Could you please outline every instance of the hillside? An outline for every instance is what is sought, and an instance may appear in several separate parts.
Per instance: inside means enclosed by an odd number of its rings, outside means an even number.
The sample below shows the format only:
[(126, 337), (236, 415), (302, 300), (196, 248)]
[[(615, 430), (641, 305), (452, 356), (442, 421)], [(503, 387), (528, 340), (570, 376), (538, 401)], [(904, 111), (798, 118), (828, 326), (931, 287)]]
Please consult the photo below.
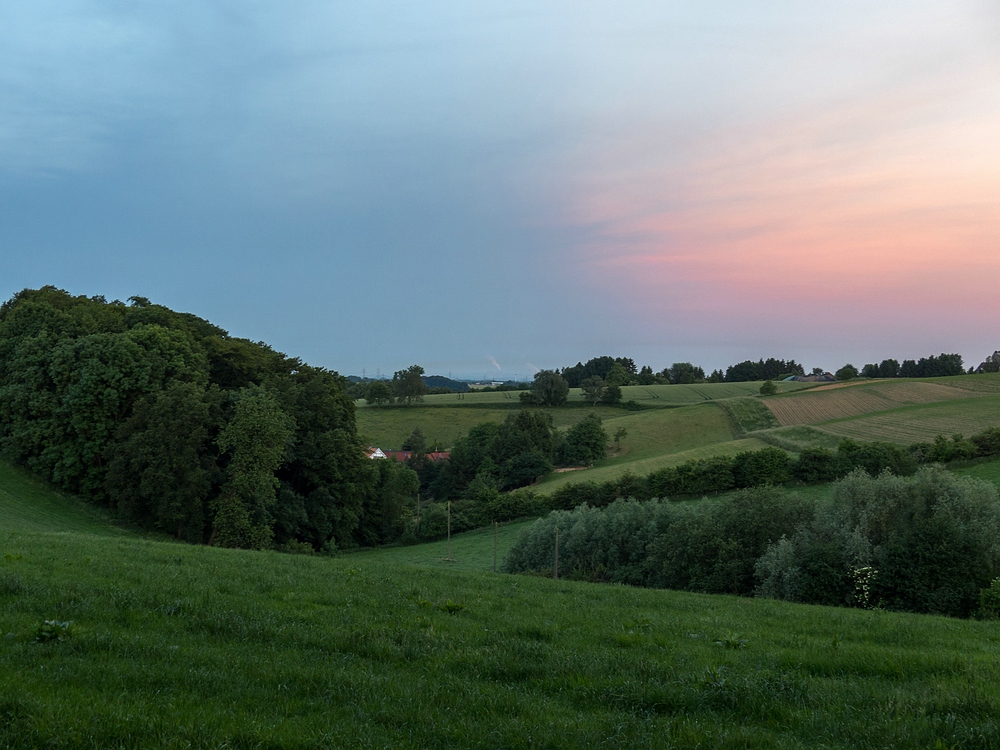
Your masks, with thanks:
[(108, 514), (72, 496), (53, 489), (24, 470), (13, 466), (0, 457), (0, 529), (37, 532), (80, 533), (107, 536), (119, 536), (128, 533), (113, 525)]
[[(1000, 424), (1000, 374), (923, 379), (863, 380), (836, 384), (780, 383), (777, 396), (759, 397), (759, 383), (641, 386), (623, 387), (623, 398), (640, 403), (640, 411), (584, 404), (581, 390), (570, 390), (570, 405), (549, 410), (557, 427), (564, 430), (593, 412), (599, 414), (610, 437), (621, 427), (628, 431), (619, 449), (614, 444), (607, 458), (588, 469), (548, 475), (535, 488), (545, 495), (564, 485), (586, 480), (606, 481), (627, 471), (640, 475), (695, 459), (759, 449), (770, 444), (795, 452), (807, 447), (835, 447), (844, 436), (863, 441), (881, 440), (905, 444), (933, 440), (936, 435), (972, 434)], [(430, 396), (419, 406), (407, 408), (374, 408), (361, 405), (357, 412), (358, 431), (372, 444), (397, 448), (415, 428), (421, 429), (428, 440), (447, 447), (474, 425), (484, 421), (500, 422), (521, 406), (515, 392)]]
[(821, 607), (385, 564), (368, 555), (326, 559), (64, 533), (21, 532), (3, 529), (0, 541), (0, 747), (362, 747), (648, 747), (833, 748), (992, 747), (1000, 701), (993, 665), (1000, 659), (1000, 641), (994, 624)]

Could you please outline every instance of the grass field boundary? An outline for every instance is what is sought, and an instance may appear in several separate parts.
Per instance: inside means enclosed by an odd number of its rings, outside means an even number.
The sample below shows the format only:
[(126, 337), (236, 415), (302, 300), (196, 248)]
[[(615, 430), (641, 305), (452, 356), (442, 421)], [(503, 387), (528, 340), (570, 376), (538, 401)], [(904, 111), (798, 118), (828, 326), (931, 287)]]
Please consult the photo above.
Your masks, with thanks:
[(750, 396), (712, 401), (728, 415), (733, 428), (735, 437), (744, 438), (759, 430), (768, 429), (781, 426), (771, 411), (767, 408), (759, 397)]

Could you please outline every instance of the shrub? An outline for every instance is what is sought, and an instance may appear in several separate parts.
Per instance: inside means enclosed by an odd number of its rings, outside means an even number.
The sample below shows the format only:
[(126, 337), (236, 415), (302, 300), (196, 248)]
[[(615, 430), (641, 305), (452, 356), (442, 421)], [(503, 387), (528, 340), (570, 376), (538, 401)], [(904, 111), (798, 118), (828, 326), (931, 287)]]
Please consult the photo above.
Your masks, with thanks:
[[(446, 536), (448, 527), (448, 503), (429, 503), (422, 508), (418, 536), (425, 540), (442, 538)], [(473, 501), (464, 500), (451, 502), (451, 533), (458, 533), (487, 525), (489, 521)]]
[(676, 507), (664, 503), (618, 500), (603, 510), (584, 505), (570, 512), (554, 512), (522, 532), (505, 559), (503, 567), (504, 572), (551, 571), (554, 559), (555, 528), (559, 528), (559, 568), (567, 577), (635, 585), (647, 585), (647, 567), (648, 547), (660, 529), (676, 511)]
[(739, 488), (746, 488), (770, 484), (782, 484), (790, 480), (791, 459), (785, 451), (774, 447), (769, 447), (756, 451), (743, 452), (736, 455), (732, 461), (732, 475), (735, 486)]
[(565, 485), (554, 492), (550, 497), (550, 507), (554, 510), (570, 510), (585, 504), (592, 507), (604, 507), (612, 502), (615, 489), (613, 483), (608, 482), (600, 484), (592, 481)]
[(806, 448), (801, 451), (798, 458), (791, 466), (791, 472), (794, 478), (805, 483), (812, 483), (832, 481), (841, 475), (836, 453), (824, 448)]
[(766, 396), (773, 395), (777, 393), (777, 387), (775, 383), (770, 380), (766, 380), (760, 387), (759, 392), (761, 395)]
[(880, 606), (896, 610), (966, 617), (981, 607), (981, 590), (1000, 574), (1000, 500), (992, 484), (958, 477), (933, 467), (922, 469), (912, 480), (885, 473), (875, 478), (858, 469), (836, 484), (831, 504), (819, 507), (810, 522), (785, 539), (771, 545), (756, 566), (759, 594), (815, 604), (853, 603), (862, 606)]
[(558, 448), (558, 457), (561, 464), (590, 464), (605, 457), (608, 437), (603, 428), (601, 418), (596, 414), (589, 414), (586, 418), (569, 428)]
[(978, 618), (982, 619), (995, 620), (1000, 619), (1000, 578), (994, 578), (988, 588), (980, 589), (979, 608), (976, 614)]
[(505, 522), (527, 517), (543, 515), (548, 509), (544, 501), (535, 493), (528, 490), (520, 490), (504, 494), (498, 494), (485, 505), (480, 512), (490, 521)]
[(849, 439), (843, 439), (839, 445), (837, 450), (840, 475), (845, 475), (856, 469), (862, 469), (871, 476), (877, 476), (886, 471), (901, 476), (913, 474), (917, 467), (917, 461), (909, 452), (893, 444), (881, 442), (859, 443)]
[(751, 595), (755, 586), (755, 564), (768, 548), (782, 537), (794, 533), (799, 524), (810, 517), (812, 511), (808, 503), (775, 487), (765, 487), (741, 491), (732, 496), (713, 503), (684, 506), (684, 513), (653, 542), (650, 549), (650, 578), (654, 585), (669, 588), (706, 592)]
[(970, 440), (976, 447), (979, 456), (989, 456), (1000, 455), (1000, 428), (994, 427), (972, 436)]

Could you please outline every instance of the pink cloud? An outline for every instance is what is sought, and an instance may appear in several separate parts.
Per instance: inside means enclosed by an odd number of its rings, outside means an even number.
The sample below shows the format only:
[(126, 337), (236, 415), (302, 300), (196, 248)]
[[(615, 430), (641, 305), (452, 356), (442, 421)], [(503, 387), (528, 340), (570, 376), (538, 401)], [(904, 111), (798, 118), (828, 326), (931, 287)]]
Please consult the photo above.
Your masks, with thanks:
[(793, 304), (826, 315), (835, 310), (848, 322), (877, 310), (916, 320), (943, 313), (954, 316), (963, 303), (995, 292), (1000, 272), (1000, 111), (975, 99), (983, 90), (948, 92), (955, 79), (945, 76), (886, 93), (867, 94), (821, 107), (808, 106), (714, 130), (687, 144), (683, 154), (656, 144), (655, 127), (600, 154), (580, 180), (567, 221), (590, 228), (592, 240), (575, 250), (587, 281), (641, 310), (704, 316), (721, 320), (766, 318)]

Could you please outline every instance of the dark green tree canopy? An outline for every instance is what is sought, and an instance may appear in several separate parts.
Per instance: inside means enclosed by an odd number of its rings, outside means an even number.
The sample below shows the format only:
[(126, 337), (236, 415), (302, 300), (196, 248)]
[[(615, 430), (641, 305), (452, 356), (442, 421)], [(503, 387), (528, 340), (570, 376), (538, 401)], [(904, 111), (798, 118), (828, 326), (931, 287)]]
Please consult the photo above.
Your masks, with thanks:
[(398, 527), (404, 511), (398, 499), (416, 477), (390, 475), (366, 459), (356, 432), (354, 406), (342, 376), (285, 356), (262, 343), (237, 338), (195, 315), (176, 312), (137, 296), (127, 304), (98, 297), (73, 296), (53, 287), (21, 291), (0, 307), (0, 450), (62, 488), (111, 507), (139, 526), (166, 531), (188, 541), (255, 547), (306, 543), (315, 549), (355, 545)]
[(535, 374), (534, 379), (529, 391), (533, 403), (546, 406), (557, 406), (566, 402), (570, 386), (567, 382), (558, 372), (551, 370), (542, 370)]
[(430, 390), (423, 380), (424, 368), (418, 365), (412, 365), (408, 368), (394, 373), (391, 386), (397, 402), (409, 405), (416, 401), (421, 401), (423, 396), (427, 394)]

